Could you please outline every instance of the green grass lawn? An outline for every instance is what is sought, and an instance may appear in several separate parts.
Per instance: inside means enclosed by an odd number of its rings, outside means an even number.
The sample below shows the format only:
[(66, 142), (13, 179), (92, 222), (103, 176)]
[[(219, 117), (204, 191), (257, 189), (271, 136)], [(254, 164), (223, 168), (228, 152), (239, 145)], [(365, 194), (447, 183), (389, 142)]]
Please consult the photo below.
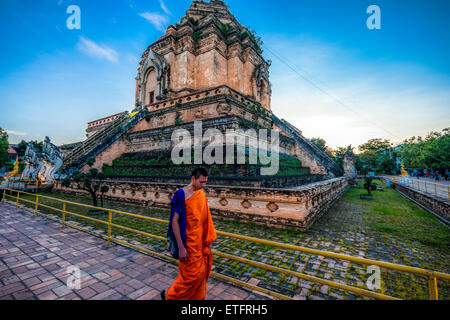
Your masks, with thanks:
[[(383, 192), (373, 192), (374, 200), (360, 200), (359, 195), (368, 193), (363, 188), (349, 188), (340, 200), (306, 232), (291, 228), (277, 228), (229, 220), (217, 217), (213, 218), (217, 230), (239, 234), (323, 250), (397, 263), (450, 273), (449, 257), (450, 237), (449, 229), (438, 222), (434, 216), (424, 211), (391, 189), (387, 189)], [(365, 282), (367, 278), (366, 266), (334, 259), (288, 250), (226, 237), (220, 236), (212, 248), (220, 251), (272, 265), (337, 281), (367, 289)], [(309, 298), (321, 297), (328, 299), (361, 299), (362, 297), (331, 288), (326, 295), (320, 285), (284, 275), (253, 267), (231, 260), (214, 257), (215, 271), (244, 280), (255, 278), (261, 280), (264, 286), (283, 293), (293, 295), (298, 294), (303, 290)], [(408, 299), (424, 299), (428, 297), (427, 279), (403, 273), (389, 271), (382, 269), (382, 293)], [(114, 214), (112, 222), (164, 237), (167, 230), (167, 225)], [(147, 208), (121, 202), (105, 201), (105, 207), (152, 217), (168, 220), (170, 212), (165, 209)], [(159, 252), (164, 252), (166, 246), (164, 242), (113, 228), (113, 236), (121, 236), (142, 242)], [(67, 210), (107, 221), (107, 214), (91, 212), (87, 209), (67, 205)], [(54, 193), (44, 195), (75, 202), (91, 204), (90, 198)], [(91, 226), (106, 233), (107, 227), (101, 224), (80, 219), (69, 215), (66, 220), (79, 222), (84, 225)], [(450, 299), (450, 284), (438, 281), (440, 299)], [(52, 200), (43, 199), (41, 203), (62, 208), (62, 204)], [(43, 208), (39, 210), (62, 216), (57, 211)], [(31, 200), (31, 195), (24, 198)]]
[[(366, 221), (370, 230), (375, 231), (384, 232), (390, 235), (398, 237), (408, 241), (414, 241), (450, 252), (450, 233), (448, 228), (444, 226), (431, 214), (422, 209), (412, 202), (405, 199), (398, 193), (389, 188), (385, 188), (384, 192), (373, 191), (374, 200), (363, 200), (358, 197), (361, 195), (367, 195), (367, 191), (361, 188), (350, 188), (346, 193), (342, 200), (352, 203), (359, 206), (364, 206), (370, 211), (365, 213)], [(376, 183), (381, 186), (381, 184), (378, 180)]]

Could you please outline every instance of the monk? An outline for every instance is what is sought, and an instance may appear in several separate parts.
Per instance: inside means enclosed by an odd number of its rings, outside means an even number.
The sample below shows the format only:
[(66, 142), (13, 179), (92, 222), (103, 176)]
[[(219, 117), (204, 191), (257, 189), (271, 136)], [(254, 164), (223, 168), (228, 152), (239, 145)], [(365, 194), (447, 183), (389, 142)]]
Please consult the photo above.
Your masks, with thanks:
[[(176, 245), (178, 249), (179, 267), (179, 273), (174, 283), (167, 291), (163, 290), (160, 297), (164, 300), (205, 300), (207, 288), (206, 285), (211, 272), (213, 258), (210, 245), (215, 241), (217, 237), (206, 196), (203, 189), (206, 185), (208, 177), (208, 173), (204, 168), (194, 170), (191, 179), (191, 184), (184, 188), (177, 191), (174, 199), (184, 199), (185, 219), (181, 218), (183, 209), (178, 209), (172, 210), (173, 214), (169, 228), (169, 233), (172, 229), (176, 239)], [(172, 200), (172, 207), (174, 208), (174, 200)]]

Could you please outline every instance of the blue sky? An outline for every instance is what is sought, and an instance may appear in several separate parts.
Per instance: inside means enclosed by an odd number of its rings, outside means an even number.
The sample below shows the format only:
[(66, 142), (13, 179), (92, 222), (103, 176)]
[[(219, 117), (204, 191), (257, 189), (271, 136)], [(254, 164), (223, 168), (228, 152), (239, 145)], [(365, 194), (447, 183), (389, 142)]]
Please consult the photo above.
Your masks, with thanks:
[[(447, 16), (450, 9), (450, 1), (378, 0), (296, 0), (262, 1), (228, 0), (230, 10), (242, 24), (255, 30), (264, 42), (264, 56), (271, 60), (272, 108), (275, 114), (290, 121), (304, 132), (305, 137), (322, 137), (333, 147), (361, 144), (371, 138), (388, 138), (395, 143), (412, 136), (424, 136), (431, 130), (437, 131), (450, 126), (450, 22)], [(46, 134), (57, 144), (83, 141), (87, 122), (133, 108), (136, 76), (140, 56), (147, 46), (158, 39), (168, 25), (179, 21), (190, 5), (190, 0), (117, 0), (113, 1), (89, 0), (80, 1), (52, 0), (0, 0), (0, 32), (3, 45), (0, 54), (0, 127), (9, 131), (10, 143), (16, 143), (23, 139), (43, 140)], [(81, 10), (81, 30), (69, 30), (66, 26), (67, 6), (77, 4)], [(368, 5), (378, 5), (381, 10), (381, 30), (369, 30), (366, 25)]]

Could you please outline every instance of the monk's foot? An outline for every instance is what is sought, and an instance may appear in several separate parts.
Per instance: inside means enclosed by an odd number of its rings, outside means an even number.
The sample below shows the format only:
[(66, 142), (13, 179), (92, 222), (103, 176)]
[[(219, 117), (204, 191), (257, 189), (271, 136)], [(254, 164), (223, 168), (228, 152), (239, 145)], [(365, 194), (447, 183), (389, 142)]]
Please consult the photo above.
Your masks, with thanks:
[(162, 291), (161, 292), (161, 298), (162, 300), (166, 300), (166, 297), (165, 292), (167, 291), (164, 290)]

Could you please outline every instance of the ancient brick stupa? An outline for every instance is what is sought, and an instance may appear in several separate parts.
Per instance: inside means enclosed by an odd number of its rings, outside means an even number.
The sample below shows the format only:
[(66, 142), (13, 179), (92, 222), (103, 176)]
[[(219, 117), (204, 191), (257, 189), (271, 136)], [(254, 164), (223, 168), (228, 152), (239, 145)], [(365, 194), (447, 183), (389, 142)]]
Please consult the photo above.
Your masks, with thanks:
[(139, 66), (136, 79), (136, 99), (134, 109), (131, 113), (117, 114), (88, 123), (88, 140), (76, 146), (65, 155), (62, 170), (67, 173), (85, 168), (87, 158), (95, 157), (96, 162), (94, 166), (103, 171), (110, 179), (123, 180), (165, 182), (187, 182), (191, 171), (197, 165), (193, 164), (173, 165), (171, 155), (174, 145), (172, 134), (175, 129), (185, 129), (194, 136), (195, 123), (201, 121), (204, 148), (216, 138), (218, 130), (223, 134), (230, 129), (242, 129), (241, 137), (250, 137), (248, 129), (259, 130), (263, 128), (280, 132), (279, 159), (280, 169), (276, 175), (268, 176), (260, 174), (264, 164), (250, 162), (251, 156), (258, 145), (250, 138), (250, 142), (233, 150), (244, 154), (245, 163), (224, 164), (226, 163), (202, 164), (210, 170), (210, 184), (262, 187), (291, 187), (344, 175), (342, 169), (320, 150), (303, 137), (301, 131), (286, 121), (278, 118), (272, 113), (269, 62), (265, 60), (258, 38), (232, 15), (224, 1), (193, 1), (185, 16), (177, 23), (168, 27), (166, 33), (144, 51)]

